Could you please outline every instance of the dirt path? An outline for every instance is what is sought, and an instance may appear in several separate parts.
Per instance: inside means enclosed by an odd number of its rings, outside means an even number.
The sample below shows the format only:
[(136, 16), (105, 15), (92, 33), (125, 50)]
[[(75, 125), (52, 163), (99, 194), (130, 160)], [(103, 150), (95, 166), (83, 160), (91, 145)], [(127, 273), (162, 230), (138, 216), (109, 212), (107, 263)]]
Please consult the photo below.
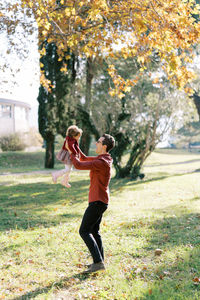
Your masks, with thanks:
[(37, 171), (23, 172), (13, 173), (11, 172), (1, 173), (0, 176), (7, 176), (11, 175), (18, 176), (24, 175), (39, 174), (37, 175), (42, 174), (52, 174), (50, 173), (54, 170), (39, 170), (41, 171)]

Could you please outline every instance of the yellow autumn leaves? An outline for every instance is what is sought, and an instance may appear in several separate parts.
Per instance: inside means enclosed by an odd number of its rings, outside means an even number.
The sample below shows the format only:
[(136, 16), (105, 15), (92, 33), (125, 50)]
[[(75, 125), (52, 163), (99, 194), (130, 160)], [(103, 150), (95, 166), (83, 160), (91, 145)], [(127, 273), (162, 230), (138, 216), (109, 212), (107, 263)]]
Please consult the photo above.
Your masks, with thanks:
[[(162, 62), (163, 68), (171, 82), (181, 88), (187, 87), (188, 82), (192, 80), (194, 76), (187, 67), (187, 62), (192, 61), (193, 51), (192, 46), (200, 42), (200, 23), (193, 17), (199, 14), (200, 10), (200, 5), (196, 5), (196, 2), (192, 0), (167, 0), (163, 1), (149, 0), (133, 0), (110, 1), (106, 0), (68, 1), (61, 0), (59, 5), (55, 0), (36, 1), (28, 0), (22, 0), (22, 5), (26, 5), (32, 9), (38, 24), (40, 42), (46, 39), (56, 43), (58, 48), (58, 52), (61, 58), (68, 47), (79, 55), (85, 55), (89, 57), (100, 55), (104, 57), (117, 57), (117, 52), (115, 47), (116, 43), (121, 44), (119, 50), (125, 59), (132, 57), (137, 59), (141, 64), (142, 70), (151, 58), (152, 54), (156, 52)], [(117, 91), (110, 93), (114, 95), (119, 90), (118, 96), (123, 98), (123, 92), (129, 91), (133, 81), (129, 86), (120, 76), (116, 75), (112, 77)], [(114, 74), (109, 67), (108, 73), (112, 75)]]

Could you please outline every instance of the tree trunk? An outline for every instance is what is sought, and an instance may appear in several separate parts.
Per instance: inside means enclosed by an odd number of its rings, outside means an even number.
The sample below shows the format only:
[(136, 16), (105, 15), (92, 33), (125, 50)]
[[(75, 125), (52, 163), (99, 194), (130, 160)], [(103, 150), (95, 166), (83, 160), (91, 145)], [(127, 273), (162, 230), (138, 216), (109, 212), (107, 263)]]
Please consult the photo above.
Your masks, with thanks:
[(82, 129), (83, 131), (82, 136), (80, 142), (80, 147), (84, 154), (87, 155), (88, 155), (91, 142), (91, 134), (87, 127), (83, 125), (82, 124)]
[(134, 165), (140, 155), (141, 151), (141, 144), (135, 144), (131, 151), (127, 164), (123, 167), (120, 167), (120, 163), (119, 161), (118, 166), (114, 159), (114, 165), (116, 172), (116, 178), (120, 178), (131, 177), (132, 179), (136, 179), (140, 173), (140, 168)]
[(83, 127), (83, 133), (84, 133), (81, 138), (81, 140), (80, 147), (82, 151), (83, 151), (85, 155), (88, 155), (89, 154), (89, 150), (91, 142), (91, 134), (87, 127)]
[(190, 97), (194, 99), (193, 100), (197, 110), (199, 118), (199, 122), (200, 120), (200, 97), (196, 92)]
[(46, 142), (46, 146), (45, 161), (45, 168), (54, 168), (54, 146), (55, 136), (53, 135), (49, 135), (45, 142)]
[[(93, 76), (94, 78), (93, 71), (93, 62), (92, 58), (88, 58), (87, 60), (86, 67), (86, 82), (85, 99), (85, 103), (84, 108), (88, 113), (90, 115), (91, 98), (92, 84)], [(87, 155), (88, 155), (91, 142), (91, 133), (89, 129), (85, 123), (83, 121), (82, 126), (82, 128), (83, 132), (80, 143), (80, 147), (83, 152)]]

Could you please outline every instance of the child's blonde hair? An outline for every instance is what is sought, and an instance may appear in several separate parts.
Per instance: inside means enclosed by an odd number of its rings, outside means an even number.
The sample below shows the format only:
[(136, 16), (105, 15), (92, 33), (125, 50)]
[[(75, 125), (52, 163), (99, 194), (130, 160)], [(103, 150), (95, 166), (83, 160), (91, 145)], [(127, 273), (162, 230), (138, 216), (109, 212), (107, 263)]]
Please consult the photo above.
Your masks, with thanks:
[(70, 125), (72, 126), (68, 127), (66, 134), (67, 136), (71, 137), (75, 137), (79, 135), (80, 134), (81, 136), (82, 132), (82, 129), (81, 129), (75, 125)]

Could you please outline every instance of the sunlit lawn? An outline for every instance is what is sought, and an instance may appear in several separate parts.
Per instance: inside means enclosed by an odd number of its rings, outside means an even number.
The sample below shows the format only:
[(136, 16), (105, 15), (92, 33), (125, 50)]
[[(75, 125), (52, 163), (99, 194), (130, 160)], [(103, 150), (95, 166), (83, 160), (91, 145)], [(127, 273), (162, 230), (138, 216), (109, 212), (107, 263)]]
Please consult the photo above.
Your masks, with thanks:
[[(144, 181), (111, 180), (111, 199), (109, 208), (104, 217), (101, 230), (105, 247), (105, 257), (106, 271), (95, 275), (85, 275), (81, 274), (85, 269), (85, 264), (92, 262), (86, 248), (78, 234), (78, 230), (83, 212), (87, 205), (89, 182), (88, 172), (74, 172), (71, 177), (72, 188), (67, 190), (59, 184), (53, 185), (49, 174), (12, 175), (0, 176), (0, 299), (63, 299), (114, 299), (118, 300), (129, 299), (168, 299), (172, 300), (179, 299), (200, 299), (200, 172), (200, 153), (192, 153), (162, 150), (153, 153), (146, 163), (144, 169), (145, 177)], [(13, 160), (11, 165), (10, 158), (4, 154), (0, 154), (0, 172), (14, 172), (16, 167), (17, 172), (38, 170), (43, 162), (43, 153), (27, 154), (18, 153), (20, 160)], [(162, 253), (159, 257), (154, 253), (157, 248), (162, 249)], [(7, 162), (7, 168), (1, 164)], [(60, 168), (60, 164), (55, 167)]]

